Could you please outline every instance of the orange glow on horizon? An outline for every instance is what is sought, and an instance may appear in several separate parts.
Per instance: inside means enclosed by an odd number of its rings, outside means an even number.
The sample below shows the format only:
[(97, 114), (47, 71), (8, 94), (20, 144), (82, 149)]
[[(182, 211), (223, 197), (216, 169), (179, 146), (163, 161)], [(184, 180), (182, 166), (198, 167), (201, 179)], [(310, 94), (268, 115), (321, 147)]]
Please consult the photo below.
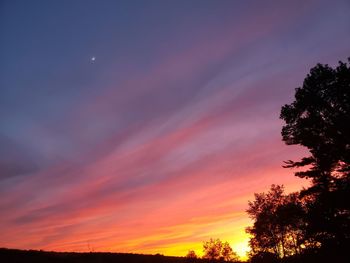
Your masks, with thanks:
[[(187, 177), (176, 178), (156, 184), (149, 188), (140, 188), (137, 193), (145, 198), (139, 199), (127, 197), (128, 206), (123, 205), (120, 195), (109, 196), (110, 200), (100, 200), (98, 205), (83, 208), (78, 211), (73, 210), (68, 214), (62, 214), (58, 217), (47, 219), (43, 218), (37, 223), (32, 223), (32, 231), (25, 228), (16, 228), (17, 234), (11, 230), (12, 237), (25, 233), (28, 238), (4, 245), (0, 240), (0, 246), (61, 251), (100, 251), (154, 254), (158, 253), (171, 256), (185, 256), (189, 250), (193, 250), (201, 257), (203, 242), (212, 238), (218, 238), (229, 243), (242, 260), (246, 260), (246, 254), (249, 250), (248, 242), (249, 238), (244, 229), (252, 223), (245, 212), (248, 200), (253, 199), (253, 193), (268, 190), (269, 185), (276, 182), (276, 174), (286, 176), (285, 184), (288, 192), (300, 189), (302, 180), (288, 175), (289, 171), (278, 168), (271, 168), (263, 173), (265, 179), (252, 181), (245, 179), (256, 175), (251, 173), (248, 177), (236, 178), (210, 184), (198, 185), (195, 190), (183, 192), (180, 199), (178, 194), (172, 194), (173, 189), (186, 189), (187, 185), (191, 185), (206, 174), (207, 167), (203, 166), (196, 174), (192, 174), (191, 180)], [(42, 238), (44, 235), (57, 236), (58, 240), (46, 241)], [(165, 199), (154, 199), (152, 194), (156, 192)], [(59, 236), (58, 234), (66, 229), (70, 230), (67, 234)], [(90, 191), (94, 191), (95, 187), (100, 187), (100, 185), (93, 184)], [(80, 194), (75, 192), (74, 197), (78, 198)], [(123, 214), (124, 218), (119, 219), (119, 215)], [(115, 213), (116, 208), (119, 213)]]

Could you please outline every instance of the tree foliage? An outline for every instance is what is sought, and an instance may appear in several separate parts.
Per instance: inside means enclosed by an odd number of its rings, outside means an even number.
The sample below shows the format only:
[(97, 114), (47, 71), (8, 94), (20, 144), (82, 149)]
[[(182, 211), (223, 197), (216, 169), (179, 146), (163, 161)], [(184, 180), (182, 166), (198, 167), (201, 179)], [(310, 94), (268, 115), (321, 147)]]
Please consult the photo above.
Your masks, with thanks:
[(282, 131), (282, 137), (287, 145), (300, 145), (306, 147), (311, 154), (298, 161), (287, 161), (285, 167), (290, 168), (308, 167), (303, 171), (298, 171), (294, 174), (299, 177), (312, 178), (312, 186), (302, 191), (302, 195), (307, 195), (311, 198), (308, 203), (307, 228), (307, 238), (315, 240), (325, 246), (333, 245), (338, 247), (342, 244), (349, 244), (350, 234), (350, 106), (350, 68), (347, 63), (340, 62), (336, 69), (326, 65), (319, 64), (312, 68), (304, 81), (303, 86), (296, 89), (295, 96), (295, 101), (288, 105), (283, 106), (280, 117), (285, 121)]
[(236, 253), (233, 251), (228, 242), (223, 242), (219, 239), (212, 239), (212, 238), (209, 240), (204, 242), (203, 245), (203, 251), (204, 253), (203, 258), (211, 260), (232, 261), (238, 261), (238, 257)]
[(225, 261), (238, 261), (238, 257), (236, 253), (235, 253), (231, 247), (228, 242), (224, 242), (222, 246), (221, 255), (221, 259), (223, 259)]
[(287, 161), (287, 167), (295, 167), (312, 166), (308, 170), (296, 173), (297, 176), (303, 177), (312, 178), (315, 184), (329, 184), (333, 180), (332, 176), (336, 178), (340, 176), (349, 176), (350, 166), (350, 69), (346, 63), (339, 62), (339, 66), (334, 69), (326, 65), (319, 64), (310, 70), (310, 72), (305, 79), (302, 87), (297, 88), (295, 94), (295, 101), (282, 107), (280, 118), (284, 120), (286, 124), (282, 127), (282, 137), (287, 145), (301, 145), (306, 147), (310, 152), (310, 156), (307, 156), (296, 162), (292, 161)]
[(297, 161), (288, 160), (284, 168), (305, 168), (296, 172), (296, 176), (312, 179), (310, 187), (297, 193), (285, 194), (282, 186), (272, 185), (268, 193), (255, 194), (255, 200), (249, 203), (247, 212), (254, 222), (253, 226), (247, 228), (246, 231), (251, 234), (250, 245), (252, 249), (250, 256), (252, 262), (273, 262), (278, 258), (290, 257), (299, 258), (316, 258), (312, 255), (317, 255), (317, 261), (332, 258), (342, 262), (348, 257), (348, 249), (350, 245), (350, 67), (345, 63), (339, 61), (339, 65), (335, 68), (319, 64), (312, 68), (303, 82), (303, 86), (296, 89), (295, 96), (295, 101), (282, 107), (280, 117), (286, 122), (281, 131), (283, 140), (287, 145), (300, 145), (306, 147), (310, 154)]
[(249, 207), (247, 212), (254, 221), (253, 226), (246, 229), (247, 232), (252, 235), (250, 242), (250, 246), (252, 250), (252, 256), (262, 253), (272, 253), (281, 258), (291, 255), (300, 253), (302, 246), (305, 246), (303, 238), (304, 234), (304, 224), (303, 220), (305, 213), (305, 208), (297, 193), (285, 194), (283, 186), (277, 185), (272, 185), (268, 193), (263, 193), (255, 194), (255, 200), (248, 203)]
[(197, 257), (197, 256), (194, 250), (189, 250), (186, 256), (187, 258), (192, 259), (196, 259)]
[(186, 256), (187, 262), (190, 263), (196, 262), (197, 258), (198, 258), (194, 250), (189, 250)]

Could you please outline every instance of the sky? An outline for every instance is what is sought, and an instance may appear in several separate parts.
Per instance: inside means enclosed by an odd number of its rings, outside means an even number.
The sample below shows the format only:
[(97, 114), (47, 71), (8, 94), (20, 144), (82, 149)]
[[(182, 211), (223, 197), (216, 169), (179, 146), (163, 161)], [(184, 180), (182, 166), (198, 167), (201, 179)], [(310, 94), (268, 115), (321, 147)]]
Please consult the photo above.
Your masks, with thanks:
[(301, 85), (310, 68), (319, 63), (334, 65), (350, 56), (350, 1), (213, 1), (120, 1), (96, 0), (8, 1), (0, 1), (0, 205), (0, 247), (65, 251), (112, 251), (185, 256), (190, 248), (201, 254), (202, 242), (211, 238), (219, 238), (228, 242), (242, 257), (248, 249), (245, 228), (252, 223), (245, 211), (255, 192), (267, 191), (271, 184), (284, 184), (287, 192), (299, 190), (307, 181), (295, 177), (292, 170), (282, 168), (283, 160), (298, 159), (308, 153), (301, 147), (284, 145), (280, 133), (283, 123), (279, 118), (281, 106), (293, 101), (294, 89)]

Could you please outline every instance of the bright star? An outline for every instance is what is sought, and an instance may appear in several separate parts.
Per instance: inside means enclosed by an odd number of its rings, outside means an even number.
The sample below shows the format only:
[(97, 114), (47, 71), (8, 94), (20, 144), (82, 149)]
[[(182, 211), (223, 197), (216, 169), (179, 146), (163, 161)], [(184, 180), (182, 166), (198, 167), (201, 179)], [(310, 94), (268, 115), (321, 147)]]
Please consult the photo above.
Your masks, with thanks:
[(91, 60), (93, 63), (96, 59), (97, 58), (93, 56), (92, 58), (91, 56)]

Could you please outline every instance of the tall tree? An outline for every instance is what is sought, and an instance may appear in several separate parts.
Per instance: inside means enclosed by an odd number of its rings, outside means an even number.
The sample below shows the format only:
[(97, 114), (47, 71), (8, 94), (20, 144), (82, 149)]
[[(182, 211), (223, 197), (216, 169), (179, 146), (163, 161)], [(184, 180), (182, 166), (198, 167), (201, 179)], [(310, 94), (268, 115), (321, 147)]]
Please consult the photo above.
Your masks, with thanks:
[(312, 167), (305, 171), (297, 172), (296, 175), (302, 177), (312, 178), (315, 184), (322, 185), (328, 188), (334, 176), (349, 176), (350, 166), (350, 69), (346, 63), (339, 62), (339, 66), (334, 69), (326, 65), (319, 64), (315, 67), (311, 69), (304, 81), (303, 86), (296, 89), (295, 97), (295, 101), (282, 107), (280, 118), (286, 122), (282, 129), (282, 135), (283, 139), (287, 145), (301, 145), (307, 147), (310, 152), (310, 156), (304, 157), (300, 162), (288, 161), (287, 167), (301, 167), (310, 165)]
[(307, 167), (305, 171), (297, 171), (294, 175), (312, 179), (312, 185), (301, 193), (310, 196), (313, 201), (308, 203), (309, 207), (308, 222), (308, 232), (309, 236), (322, 244), (332, 243), (337, 246), (344, 244), (349, 244), (350, 234), (350, 107), (350, 69), (347, 63), (340, 62), (336, 69), (326, 65), (319, 64), (312, 68), (303, 82), (303, 86), (296, 89), (295, 96), (295, 101), (282, 107), (280, 118), (284, 120), (285, 124), (282, 129), (282, 137), (287, 145), (300, 145), (306, 147), (311, 154), (298, 161), (287, 161), (285, 167), (290, 168)]

